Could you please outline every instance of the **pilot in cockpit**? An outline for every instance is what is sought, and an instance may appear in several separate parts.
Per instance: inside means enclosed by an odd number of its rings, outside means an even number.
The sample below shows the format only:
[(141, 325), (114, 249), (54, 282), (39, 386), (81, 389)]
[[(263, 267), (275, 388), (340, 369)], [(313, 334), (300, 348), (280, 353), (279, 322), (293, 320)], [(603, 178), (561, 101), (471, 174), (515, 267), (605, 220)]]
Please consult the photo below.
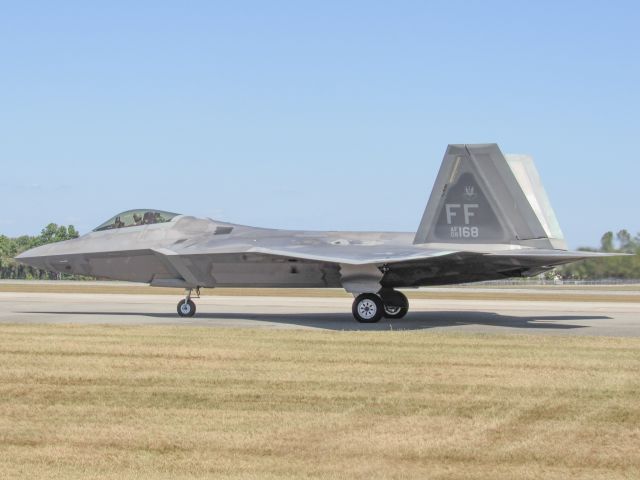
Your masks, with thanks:
[(142, 220), (142, 224), (151, 224), (155, 223), (155, 221), (154, 212), (150, 211), (146, 211), (148, 212), (145, 212)]
[(111, 228), (121, 228), (125, 226), (125, 223), (122, 221), (121, 220), (120, 216), (117, 216), (114, 221), (113, 227)]

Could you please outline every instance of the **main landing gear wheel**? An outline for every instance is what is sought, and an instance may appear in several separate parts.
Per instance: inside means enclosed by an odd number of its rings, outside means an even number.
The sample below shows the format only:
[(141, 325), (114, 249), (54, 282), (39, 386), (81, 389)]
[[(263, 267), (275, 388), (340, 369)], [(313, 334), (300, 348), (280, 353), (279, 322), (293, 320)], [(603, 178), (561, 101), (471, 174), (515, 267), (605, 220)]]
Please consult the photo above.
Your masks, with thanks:
[(394, 290), (384, 291), (379, 292), (384, 305), (384, 318), (397, 319), (403, 318), (407, 314), (409, 305), (408, 298), (402, 293)]
[(408, 311), (408, 308), (389, 305), (384, 305), (384, 317), (391, 319), (399, 319), (404, 317)]
[(177, 312), (180, 317), (191, 317), (195, 314), (196, 310), (196, 306), (194, 302), (190, 299), (184, 299), (178, 302), (177, 308)]
[(376, 323), (382, 318), (384, 311), (384, 304), (378, 295), (369, 293), (364, 293), (357, 296), (353, 303), (352, 311), (353, 315), (358, 322), (365, 323)]

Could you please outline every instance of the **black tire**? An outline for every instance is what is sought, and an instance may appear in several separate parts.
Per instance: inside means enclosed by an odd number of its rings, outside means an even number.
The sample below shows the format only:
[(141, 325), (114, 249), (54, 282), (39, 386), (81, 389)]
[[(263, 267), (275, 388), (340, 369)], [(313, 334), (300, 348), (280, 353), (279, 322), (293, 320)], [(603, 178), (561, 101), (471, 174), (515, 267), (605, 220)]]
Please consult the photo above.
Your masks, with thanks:
[(384, 304), (378, 295), (369, 293), (361, 294), (354, 300), (352, 310), (353, 315), (356, 320), (361, 323), (376, 323), (381, 319), (384, 313)]
[(180, 317), (191, 317), (195, 315), (196, 310), (196, 306), (194, 302), (190, 299), (184, 299), (178, 302), (177, 308), (177, 312)]
[(384, 318), (399, 319), (404, 317), (408, 313), (409, 305), (407, 297), (401, 292), (394, 290), (382, 290), (379, 294), (381, 297), (384, 304)]
[(390, 319), (398, 319), (402, 318), (406, 315), (408, 311), (408, 307), (400, 307), (389, 305), (384, 305), (384, 317)]

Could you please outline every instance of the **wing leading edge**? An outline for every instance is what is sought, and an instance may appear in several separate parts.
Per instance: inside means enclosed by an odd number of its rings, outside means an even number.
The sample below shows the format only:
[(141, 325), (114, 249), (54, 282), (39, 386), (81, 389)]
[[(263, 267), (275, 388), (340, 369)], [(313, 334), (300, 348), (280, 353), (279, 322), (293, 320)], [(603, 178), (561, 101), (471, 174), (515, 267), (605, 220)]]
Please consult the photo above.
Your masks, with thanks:
[(241, 254), (248, 253), (338, 264), (361, 265), (373, 264), (377, 265), (421, 261), (458, 254), (499, 259), (505, 259), (541, 261), (548, 261), (550, 266), (583, 259), (621, 255), (597, 252), (526, 248), (486, 251), (466, 248), (462, 245), (449, 244), (447, 248), (426, 247), (418, 245), (403, 245), (385, 244), (371, 245), (349, 244), (345, 245), (325, 244), (302, 245), (298, 244), (280, 245), (264, 245), (239, 244), (235, 245), (227, 245), (223, 248), (194, 251), (190, 249), (162, 249), (161, 253), (167, 255), (199, 254), (204, 255)]
[(312, 246), (262, 247), (258, 246), (250, 249), (249, 252), (256, 253), (324, 262), (350, 265), (383, 264), (422, 260), (454, 254), (455, 250), (417, 248), (409, 246), (396, 247), (385, 245), (366, 246), (362, 245), (314, 245)]

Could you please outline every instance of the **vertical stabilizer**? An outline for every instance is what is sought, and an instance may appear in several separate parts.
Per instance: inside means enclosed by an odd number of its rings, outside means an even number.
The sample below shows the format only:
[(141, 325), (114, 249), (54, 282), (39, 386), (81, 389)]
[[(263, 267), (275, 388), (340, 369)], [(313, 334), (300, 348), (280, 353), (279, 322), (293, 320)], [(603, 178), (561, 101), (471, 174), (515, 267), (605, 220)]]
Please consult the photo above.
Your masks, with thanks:
[(415, 238), (414, 243), (505, 244), (557, 249), (566, 249), (562, 233), (534, 165), (530, 157), (519, 155), (504, 156), (496, 144), (462, 145), (448, 146), (430, 198)]

